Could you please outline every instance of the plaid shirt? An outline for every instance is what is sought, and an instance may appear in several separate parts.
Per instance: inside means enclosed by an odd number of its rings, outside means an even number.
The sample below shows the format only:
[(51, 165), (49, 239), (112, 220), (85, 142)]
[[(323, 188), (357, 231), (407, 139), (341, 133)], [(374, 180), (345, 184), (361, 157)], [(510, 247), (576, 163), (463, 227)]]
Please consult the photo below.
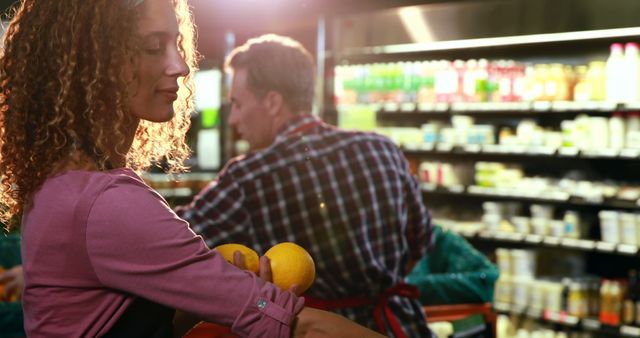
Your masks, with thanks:
[[(323, 299), (337, 299), (349, 297), (375, 298), (390, 287), (403, 281), (407, 264), (411, 259), (417, 261), (425, 254), (431, 231), (430, 218), (423, 204), (418, 183), (410, 173), (406, 160), (400, 150), (389, 140), (376, 134), (341, 130), (325, 124), (313, 116), (303, 115), (293, 119), (281, 129), (272, 145), (266, 149), (229, 162), (215, 181), (197, 195), (190, 205), (177, 209), (178, 214), (191, 224), (194, 231), (203, 236), (210, 247), (232, 242), (245, 244), (262, 254), (273, 245), (284, 241), (294, 242), (307, 249), (316, 262), (316, 281), (306, 294)], [(389, 297), (389, 305), (408, 337), (430, 337), (419, 302), (396, 296)], [(373, 306), (339, 309), (335, 311), (374, 330)]]

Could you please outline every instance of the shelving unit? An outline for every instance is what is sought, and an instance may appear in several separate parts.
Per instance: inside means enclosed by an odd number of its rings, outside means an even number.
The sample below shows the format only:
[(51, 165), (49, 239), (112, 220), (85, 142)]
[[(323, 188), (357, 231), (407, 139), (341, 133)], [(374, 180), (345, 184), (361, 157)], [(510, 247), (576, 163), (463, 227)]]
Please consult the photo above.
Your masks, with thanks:
[(450, 197), (460, 199), (488, 200), (497, 201), (515, 201), (529, 203), (549, 204), (553, 205), (571, 207), (601, 209), (620, 209), (639, 210), (640, 208), (638, 200), (626, 200), (614, 198), (605, 198), (601, 201), (589, 201), (582, 198), (561, 194), (545, 197), (530, 195), (525, 195), (523, 191), (509, 190), (501, 190), (493, 188), (487, 188), (476, 186), (437, 187), (427, 184), (422, 184), (423, 196), (428, 204), (429, 200)]
[(516, 307), (508, 304), (500, 303), (494, 303), (494, 310), (499, 313), (517, 316), (522, 316), (552, 325), (557, 325), (574, 330), (585, 330), (597, 334), (609, 336), (630, 337), (640, 337), (640, 327), (627, 325), (613, 326), (602, 324), (598, 319), (592, 318), (580, 318), (562, 313), (543, 311), (521, 307)]
[[(426, 205), (431, 208), (443, 205), (459, 211), (478, 209), (485, 201), (518, 202), (525, 206), (534, 204), (551, 205), (558, 211), (574, 210), (587, 217), (591, 227), (582, 238), (562, 238), (532, 234), (478, 230), (483, 227), (460, 227), (460, 233), (480, 249), (492, 256), (495, 249), (501, 247), (532, 248), (557, 252), (577, 252), (590, 264), (598, 265), (607, 264), (606, 268), (597, 267), (586, 272), (606, 278), (624, 278), (630, 266), (640, 267), (636, 263), (639, 253), (639, 246), (604, 242), (598, 236), (600, 230), (593, 220), (601, 210), (617, 210), (627, 212), (640, 212), (640, 197), (618, 195), (589, 199), (560, 192), (542, 195), (520, 190), (484, 187), (472, 182), (460, 185), (444, 187), (431, 184), (421, 184)], [(640, 42), (640, 27), (631, 27), (554, 33), (409, 43), (393, 43), (331, 50), (325, 61), (325, 69), (331, 69), (335, 65), (344, 65), (410, 61), (470, 59), (486, 58), (491, 60), (507, 58), (523, 62), (582, 64), (595, 59), (606, 60), (609, 45), (614, 42)], [(503, 145), (456, 145), (441, 143), (424, 143), (419, 144), (400, 144), (401, 148), (414, 167), (422, 161), (448, 161), (464, 166), (473, 166), (476, 161), (491, 161), (522, 165), (534, 177), (539, 170), (547, 177), (559, 178), (568, 170), (586, 170), (599, 176), (599, 180), (640, 183), (640, 149), (582, 151), (576, 148), (562, 148)], [(460, 115), (469, 116), (483, 124), (502, 125), (513, 125), (524, 119), (536, 120), (543, 126), (558, 130), (561, 121), (575, 118), (580, 115), (608, 117), (617, 112), (628, 113), (640, 111), (640, 103), (621, 104), (608, 102), (543, 101), (539, 102), (494, 102), (418, 103), (414, 102), (369, 104), (369, 109), (376, 112), (376, 122), (379, 126), (420, 128), (422, 124), (430, 122), (442, 123)], [(592, 318), (581, 319), (559, 313), (537, 312), (524, 308), (515, 309), (513, 305), (496, 303), (493, 308), (500, 313), (525, 316), (553, 325), (563, 326), (572, 331), (589, 331), (596, 337), (607, 336), (640, 337), (640, 326), (607, 326)], [(333, 93), (331, 82), (333, 74), (328, 74), (326, 92)], [(338, 108), (328, 106), (325, 110), (338, 114), (345, 106)], [(337, 25), (336, 40), (342, 36), (341, 26)], [(436, 223), (445, 221), (436, 218)]]

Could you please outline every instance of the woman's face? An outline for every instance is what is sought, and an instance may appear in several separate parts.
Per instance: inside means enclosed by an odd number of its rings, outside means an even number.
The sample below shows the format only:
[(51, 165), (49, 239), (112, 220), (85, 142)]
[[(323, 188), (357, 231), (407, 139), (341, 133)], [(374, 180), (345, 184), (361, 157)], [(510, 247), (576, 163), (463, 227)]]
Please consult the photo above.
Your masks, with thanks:
[(130, 97), (129, 107), (133, 115), (138, 118), (154, 122), (165, 122), (170, 120), (174, 115), (173, 103), (178, 97), (178, 78), (185, 76), (189, 73), (189, 69), (178, 49), (178, 43), (179, 29), (173, 5), (170, 0), (145, 0), (137, 7), (140, 13), (139, 34), (141, 38), (140, 55), (135, 66), (137, 77), (132, 83), (129, 89)]

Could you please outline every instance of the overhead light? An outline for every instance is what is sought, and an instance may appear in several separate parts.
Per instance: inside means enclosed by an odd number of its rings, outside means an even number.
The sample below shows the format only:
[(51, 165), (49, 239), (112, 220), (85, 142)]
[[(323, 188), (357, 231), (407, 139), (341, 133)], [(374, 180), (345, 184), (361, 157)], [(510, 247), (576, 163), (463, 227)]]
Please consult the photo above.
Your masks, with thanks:
[(416, 43), (423, 43), (434, 40), (433, 39), (431, 32), (427, 25), (421, 10), (419, 6), (411, 6), (407, 7), (399, 8), (398, 13), (401, 19), (403, 25), (410, 36), (412, 41)]

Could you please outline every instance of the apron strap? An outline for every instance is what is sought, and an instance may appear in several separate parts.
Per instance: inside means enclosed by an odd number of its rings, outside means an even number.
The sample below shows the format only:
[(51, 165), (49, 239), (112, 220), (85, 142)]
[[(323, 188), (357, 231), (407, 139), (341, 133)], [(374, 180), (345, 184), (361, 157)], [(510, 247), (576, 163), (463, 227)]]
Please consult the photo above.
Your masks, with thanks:
[(415, 286), (404, 283), (400, 283), (386, 290), (378, 298), (356, 298), (358, 297), (349, 298), (333, 299), (329, 300), (305, 296), (305, 306), (307, 306), (327, 311), (343, 308), (349, 308), (375, 304), (374, 317), (379, 333), (386, 334), (386, 327), (384, 324), (384, 318), (386, 318), (390, 328), (396, 338), (406, 338), (406, 336), (388, 304), (388, 297), (397, 296), (415, 299), (419, 298), (419, 291)]

